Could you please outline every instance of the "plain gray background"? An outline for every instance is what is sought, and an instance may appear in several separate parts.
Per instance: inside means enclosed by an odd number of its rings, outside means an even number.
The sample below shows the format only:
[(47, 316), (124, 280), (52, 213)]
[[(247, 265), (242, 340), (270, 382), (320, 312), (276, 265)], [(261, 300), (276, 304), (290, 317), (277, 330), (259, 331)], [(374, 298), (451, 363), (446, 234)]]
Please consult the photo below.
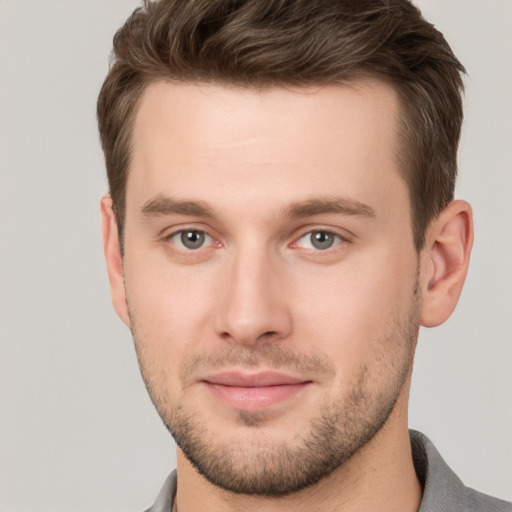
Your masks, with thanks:
[[(98, 200), (107, 188), (95, 122), (95, 100), (106, 71), (113, 33), (138, 3), (132, 0), (0, 0), (0, 509), (4, 512), (92, 512), (141, 511), (151, 503), (169, 470), (174, 466), (174, 446), (148, 399), (138, 372), (130, 334), (113, 313), (100, 242)], [(512, 2), (508, 0), (424, 0), (418, 3), (426, 16), (441, 29), (468, 70), (465, 125), (460, 154), (460, 179), (457, 196), (468, 199), (475, 209), (476, 239), (471, 268), (458, 310), (444, 326), (421, 332), (411, 399), (410, 425), (428, 434), (451, 466), (469, 486), (512, 500), (512, 157), (512, 37)]]

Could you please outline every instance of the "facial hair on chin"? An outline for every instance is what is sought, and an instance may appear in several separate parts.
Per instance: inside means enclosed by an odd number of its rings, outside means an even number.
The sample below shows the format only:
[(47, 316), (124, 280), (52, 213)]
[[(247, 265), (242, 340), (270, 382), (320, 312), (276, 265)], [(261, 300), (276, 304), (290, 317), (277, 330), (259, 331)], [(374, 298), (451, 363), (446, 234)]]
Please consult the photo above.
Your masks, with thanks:
[[(287, 444), (267, 438), (258, 428), (267, 422), (266, 412), (240, 412), (237, 417), (238, 423), (248, 429), (242, 440), (223, 440), (200, 417), (197, 410), (188, 410), (186, 395), (176, 401), (170, 399), (165, 388), (165, 371), (157, 368), (145, 349), (145, 343), (137, 328), (136, 315), (131, 314), (134, 338), (142, 376), (152, 400), (164, 423), (187, 458), (199, 473), (215, 486), (234, 493), (264, 496), (283, 496), (311, 486), (344, 464), (382, 429), (393, 410), (411, 370), (418, 332), (419, 307), (416, 287), (413, 303), (407, 317), (400, 321), (396, 319), (380, 343), (384, 350), (393, 350), (394, 356), (379, 363), (379, 374), (386, 375), (386, 381), (375, 388), (370, 364), (364, 365), (344, 400), (333, 399), (323, 404), (317, 416), (305, 424), (309, 426)], [(312, 355), (297, 354), (277, 344), (267, 344), (256, 348), (232, 347), (209, 354), (194, 355), (184, 364), (180, 373), (184, 394), (188, 386), (192, 385), (193, 377), (201, 366), (212, 369), (233, 365), (249, 368), (263, 366), (272, 368), (312, 372), (326, 380), (335, 377), (336, 372), (325, 355)]]

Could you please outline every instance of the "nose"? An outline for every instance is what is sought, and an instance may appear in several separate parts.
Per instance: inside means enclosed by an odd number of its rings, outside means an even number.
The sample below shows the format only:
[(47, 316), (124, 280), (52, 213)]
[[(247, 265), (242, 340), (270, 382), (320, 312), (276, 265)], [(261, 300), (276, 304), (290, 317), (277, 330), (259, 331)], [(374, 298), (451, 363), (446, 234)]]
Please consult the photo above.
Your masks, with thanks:
[(292, 329), (292, 321), (289, 301), (286, 298), (288, 292), (283, 271), (278, 262), (263, 250), (258, 252), (250, 251), (230, 256), (227, 271), (223, 276), (223, 284), (218, 299), (216, 321), (216, 329), (219, 336), (228, 341), (248, 346), (281, 340), (289, 336)]

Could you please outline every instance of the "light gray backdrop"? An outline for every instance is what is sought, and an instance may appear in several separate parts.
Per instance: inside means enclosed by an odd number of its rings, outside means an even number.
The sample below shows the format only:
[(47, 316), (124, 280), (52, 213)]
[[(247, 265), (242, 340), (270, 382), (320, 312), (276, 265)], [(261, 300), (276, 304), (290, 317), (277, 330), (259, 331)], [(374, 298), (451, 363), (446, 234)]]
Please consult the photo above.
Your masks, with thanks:
[[(137, 4), (134, 0), (0, 0), (0, 336), (0, 509), (4, 512), (93, 512), (140, 511), (150, 504), (174, 462), (174, 445), (149, 402), (139, 375), (129, 333), (112, 311), (100, 242), (98, 199), (107, 189), (95, 122), (95, 100), (107, 68), (107, 59), (115, 30)], [(468, 70), (465, 125), (460, 156), (461, 177), (457, 196), (469, 199), (475, 208), (476, 240), (469, 277), (458, 310), (446, 326), (421, 332), (412, 393), (410, 424), (430, 435), (448, 462), (469, 486), (512, 500), (512, 157), (512, 66), (512, 2), (508, 0), (425, 0), (418, 2), (428, 17), (443, 31)]]

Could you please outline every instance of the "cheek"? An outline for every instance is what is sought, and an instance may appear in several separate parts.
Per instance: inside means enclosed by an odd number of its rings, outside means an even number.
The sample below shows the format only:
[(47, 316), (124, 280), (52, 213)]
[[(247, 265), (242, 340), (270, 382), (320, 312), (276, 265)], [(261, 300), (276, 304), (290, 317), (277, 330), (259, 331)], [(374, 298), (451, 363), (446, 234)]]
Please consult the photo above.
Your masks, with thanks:
[(216, 282), (212, 273), (198, 267), (185, 269), (171, 268), (169, 263), (160, 258), (149, 255), (145, 258), (127, 260), (125, 267), (125, 282), (130, 313), (134, 322), (134, 330), (146, 350), (151, 352), (153, 358), (159, 358), (166, 363), (179, 362), (185, 353), (190, 353), (200, 340), (204, 340), (215, 302), (216, 290)]
[(345, 262), (337, 267), (315, 269), (315, 272), (303, 272), (296, 294), (302, 299), (296, 302), (297, 308), (294, 315), (296, 322), (296, 333), (307, 332), (313, 348), (324, 351), (329, 357), (336, 360), (343, 372), (350, 372), (364, 365), (366, 360), (374, 359), (379, 351), (382, 358), (390, 349), (390, 335), (396, 328), (397, 324), (403, 325), (412, 306), (416, 271), (415, 259), (396, 256), (390, 250)]

